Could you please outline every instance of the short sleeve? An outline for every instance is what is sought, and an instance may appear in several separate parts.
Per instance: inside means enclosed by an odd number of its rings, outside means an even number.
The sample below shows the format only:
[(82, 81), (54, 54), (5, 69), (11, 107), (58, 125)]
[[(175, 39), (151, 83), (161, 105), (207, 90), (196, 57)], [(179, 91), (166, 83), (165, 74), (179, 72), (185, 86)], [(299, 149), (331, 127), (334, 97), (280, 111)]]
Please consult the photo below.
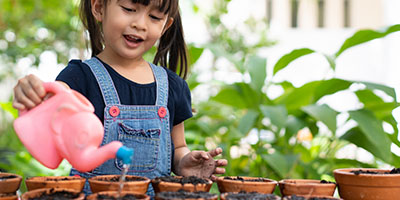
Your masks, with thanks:
[(193, 116), (192, 112), (191, 99), (191, 93), (187, 84), (186, 81), (182, 80), (182, 85), (180, 97), (177, 100), (175, 104), (175, 116), (173, 124), (176, 125), (192, 117)]

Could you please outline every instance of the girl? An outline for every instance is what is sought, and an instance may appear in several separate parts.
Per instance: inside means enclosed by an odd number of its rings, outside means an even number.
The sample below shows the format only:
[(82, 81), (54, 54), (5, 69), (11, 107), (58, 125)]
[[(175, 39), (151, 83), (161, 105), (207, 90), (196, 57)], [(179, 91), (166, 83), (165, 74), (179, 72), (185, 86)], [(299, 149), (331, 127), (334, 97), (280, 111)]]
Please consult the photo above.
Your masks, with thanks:
[[(176, 175), (188, 176), (192, 175), (207, 176), (224, 173), (225, 169), (220, 167), (227, 165), (226, 159), (213, 160), (214, 157), (222, 153), (222, 148), (217, 148), (209, 152), (199, 151), (190, 151), (186, 144), (184, 136), (184, 121), (192, 116), (190, 92), (185, 80), (187, 69), (186, 47), (183, 36), (183, 32), (179, 10), (178, 0), (82, 0), (80, 6), (81, 18), (89, 33), (92, 52), (92, 58), (86, 61), (72, 60), (56, 79), (87, 97), (95, 107), (95, 113), (104, 123), (105, 134), (102, 145), (117, 140), (134, 149), (134, 157), (128, 173), (134, 175), (145, 176), (151, 179), (160, 176), (170, 175), (171, 169)], [(31, 109), (40, 103), (46, 96), (41, 80), (32, 74), (20, 79), (14, 89), (14, 96), (13, 107), (20, 110)], [(121, 174), (121, 162), (117, 160), (109, 160), (91, 172), (81, 173), (72, 168), (71, 175), (79, 175), (86, 178), (103, 174)], [(165, 67), (156, 66), (143, 60), (143, 54), (149, 50), (158, 40), (158, 49), (153, 62)], [(205, 167), (211, 162), (216, 164), (216, 168)], [(150, 184), (148, 195), (155, 196)], [(89, 188), (87, 183), (84, 192), (89, 193)]]

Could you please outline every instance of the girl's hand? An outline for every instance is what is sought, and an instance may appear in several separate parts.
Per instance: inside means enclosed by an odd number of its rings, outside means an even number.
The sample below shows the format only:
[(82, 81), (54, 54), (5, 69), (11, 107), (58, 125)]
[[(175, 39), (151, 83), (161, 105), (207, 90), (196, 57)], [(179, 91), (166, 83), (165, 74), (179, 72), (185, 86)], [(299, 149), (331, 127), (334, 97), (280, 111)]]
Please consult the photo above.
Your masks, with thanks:
[(17, 84), (14, 88), (14, 98), (12, 106), (20, 111), (29, 109), (33, 108), (42, 102), (46, 95), (46, 94), (45, 90), (43, 86), (43, 82), (36, 76), (31, 74), (19, 79)]
[(210, 178), (213, 180), (217, 179), (214, 174), (221, 174), (225, 173), (225, 169), (220, 167), (227, 165), (227, 159), (220, 159), (214, 160), (213, 158), (221, 154), (223, 149), (217, 148), (208, 152), (202, 151), (193, 151), (187, 154), (183, 157), (179, 163), (179, 169), (180, 175), (185, 176), (196, 176), (202, 178)]

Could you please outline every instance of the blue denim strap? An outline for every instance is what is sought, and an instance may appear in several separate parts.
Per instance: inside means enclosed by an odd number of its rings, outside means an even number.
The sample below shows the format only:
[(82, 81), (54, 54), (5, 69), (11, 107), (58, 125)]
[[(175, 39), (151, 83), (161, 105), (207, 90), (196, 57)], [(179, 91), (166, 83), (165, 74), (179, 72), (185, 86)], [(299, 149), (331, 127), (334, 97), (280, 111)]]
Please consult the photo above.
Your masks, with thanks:
[(163, 67), (157, 66), (151, 63), (149, 63), (153, 71), (154, 76), (155, 76), (157, 88), (157, 92), (156, 105), (158, 106), (162, 106), (167, 107), (168, 99), (168, 76), (165, 69)]
[(112, 104), (116, 105), (115, 104), (119, 105), (120, 104), (120, 100), (117, 91), (113, 82), (109, 74), (103, 64), (95, 57), (90, 58), (92, 59), (86, 60), (83, 62), (88, 65), (93, 73), (100, 87), (103, 97), (103, 99), (106, 105)]

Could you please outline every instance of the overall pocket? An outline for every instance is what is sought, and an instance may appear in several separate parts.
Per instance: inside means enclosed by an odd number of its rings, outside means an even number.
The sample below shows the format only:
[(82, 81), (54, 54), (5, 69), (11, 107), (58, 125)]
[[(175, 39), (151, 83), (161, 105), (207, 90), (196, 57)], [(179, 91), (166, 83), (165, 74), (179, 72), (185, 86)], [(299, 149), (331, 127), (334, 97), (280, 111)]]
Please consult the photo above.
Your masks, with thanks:
[[(119, 123), (118, 130), (118, 140), (122, 142), (126, 146), (134, 149), (134, 152), (132, 162), (130, 166), (129, 171), (134, 172), (145, 172), (154, 170), (156, 168), (158, 156), (160, 141), (160, 135), (161, 131), (159, 128), (141, 129), (136, 129), (124, 123)], [(122, 170), (123, 164), (121, 160), (117, 159), (116, 158), (115, 163), (117, 168)]]

